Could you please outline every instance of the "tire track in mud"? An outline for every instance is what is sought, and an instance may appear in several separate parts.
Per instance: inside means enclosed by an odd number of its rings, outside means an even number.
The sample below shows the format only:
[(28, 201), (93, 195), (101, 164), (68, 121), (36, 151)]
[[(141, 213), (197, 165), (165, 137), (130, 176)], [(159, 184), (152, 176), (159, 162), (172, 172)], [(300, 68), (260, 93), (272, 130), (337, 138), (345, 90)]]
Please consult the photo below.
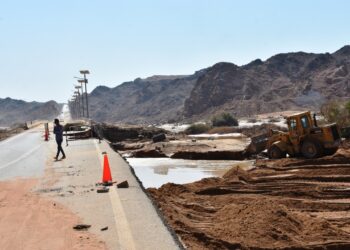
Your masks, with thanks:
[(167, 184), (158, 189), (149, 189), (150, 194), (163, 212), (167, 220), (187, 247), (191, 249), (325, 249), (350, 249), (350, 149), (343, 149), (335, 155), (313, 160), (296, 159), (266, 160), (258, 160), (255, 169), (247, 172), (238, 168), (233, 168), (222, 178), (209, 178), (189, 184), (183, 185)]

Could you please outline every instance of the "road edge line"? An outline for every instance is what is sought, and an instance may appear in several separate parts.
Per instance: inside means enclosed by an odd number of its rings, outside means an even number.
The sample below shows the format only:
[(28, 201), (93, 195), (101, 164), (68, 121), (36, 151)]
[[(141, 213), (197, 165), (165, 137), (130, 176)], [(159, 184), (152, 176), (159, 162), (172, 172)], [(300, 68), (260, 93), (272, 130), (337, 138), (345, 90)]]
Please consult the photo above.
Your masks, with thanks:
[[(115, 186), (111, 186), (109, 190), (109, 195), (110, 199), (116, 227), (119, 240), (119, 244), (121, 245), (122, 249), (134, 250), (135, 248), (134, 240), (132, 235), (128, 221), (127, 221), (125, 213), (119, 196), (117, 190)], [(95, 139), (94, 141), (95, 147), (101, 164), (100, 165), (102, 170), (102, 161), (103, 163), (102, 155), (101, 151)]]

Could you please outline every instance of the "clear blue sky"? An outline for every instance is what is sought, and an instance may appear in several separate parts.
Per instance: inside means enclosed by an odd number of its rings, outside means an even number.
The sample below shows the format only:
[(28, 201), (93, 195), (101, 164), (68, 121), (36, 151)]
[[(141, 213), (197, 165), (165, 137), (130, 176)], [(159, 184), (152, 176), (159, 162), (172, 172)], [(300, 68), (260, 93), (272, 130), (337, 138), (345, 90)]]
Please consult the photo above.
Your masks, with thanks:
[(97, 85), (115, 86), (125, 81), (157, 74), (190, 74), (199, 69), (210, 66), (220, 61), (228, 61), (240, 65), (248, 63), (257, 58), (265, 59), (277, 53), (294, 51), (319, 52), (333, 52), (346, 44), (350, 44), (350, 1), (344, 0), (240, 0), (137, 0), (84, 0), (37, 1), (1, 0), (0, 5), (0, 97), (10, 97), (28, 100), (46, 101), (52, 99), (63, 102), (69, 98), (75, 82), (72, 76), (78, 76), (79, 69), (89, 69), (91, 73), (89, 87), (90, 92)]

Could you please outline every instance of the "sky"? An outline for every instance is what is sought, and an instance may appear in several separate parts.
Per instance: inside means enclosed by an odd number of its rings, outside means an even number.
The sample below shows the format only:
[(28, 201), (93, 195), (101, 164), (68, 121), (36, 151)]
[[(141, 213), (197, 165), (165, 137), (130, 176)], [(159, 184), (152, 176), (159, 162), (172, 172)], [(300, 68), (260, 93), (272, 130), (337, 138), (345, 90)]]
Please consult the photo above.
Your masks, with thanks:
[(36, 0), (0, 0), (0, 98), (8, 97), (30, 101), (43, 101), (54, 100), (65, 103), (72, 95), (76, 81), (75, 77), (79, 77), (79, 70), (86, 69), (90, 70), (88, 92), (99, 85), (114, 87), (126, 81), (131, 81), (139, 77), (144, 78), (154, 75), (176, 75), (191, 74), (198, 70), (223, 61), (244, 65), (257, 58), (264, 60), (277, 53), (302, 51), (318, 53), (333, 52), (350, 43), (349, 20), (350, 1), (344, 0), (188, 0), (62, 0), (58, 1)]

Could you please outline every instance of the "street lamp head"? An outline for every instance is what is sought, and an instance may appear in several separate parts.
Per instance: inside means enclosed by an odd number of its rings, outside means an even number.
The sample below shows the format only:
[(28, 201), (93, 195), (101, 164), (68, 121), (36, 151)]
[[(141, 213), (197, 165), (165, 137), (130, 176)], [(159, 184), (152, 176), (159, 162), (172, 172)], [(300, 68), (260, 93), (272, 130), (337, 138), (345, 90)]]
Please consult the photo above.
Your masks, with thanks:
[(89, 70), (80, 70), (80, 73), (83, 74), (90, 74)]

